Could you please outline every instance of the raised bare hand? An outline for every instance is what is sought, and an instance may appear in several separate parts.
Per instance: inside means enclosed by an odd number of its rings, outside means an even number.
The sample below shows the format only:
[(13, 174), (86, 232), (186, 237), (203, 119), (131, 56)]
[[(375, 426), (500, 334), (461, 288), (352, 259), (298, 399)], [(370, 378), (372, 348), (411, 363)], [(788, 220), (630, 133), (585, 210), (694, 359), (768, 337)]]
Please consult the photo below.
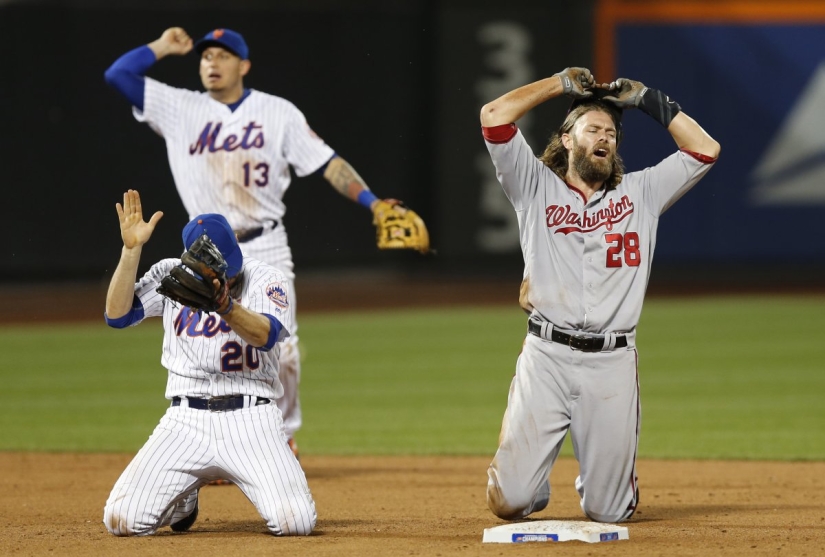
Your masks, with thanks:
[(127, 190), (123, 196), (123, 204), (117, 203), (116, 208), (120, 223), (121, 235), (125, 248), (130, 249), (141, 246), (147, 242), (151, 236), (158, 222), (162, 218), (163, 213), (159, 211), (154, 213), (148, 223), (144, 221), (142, 211), (140, 196), (138, 191), (134, 190)]

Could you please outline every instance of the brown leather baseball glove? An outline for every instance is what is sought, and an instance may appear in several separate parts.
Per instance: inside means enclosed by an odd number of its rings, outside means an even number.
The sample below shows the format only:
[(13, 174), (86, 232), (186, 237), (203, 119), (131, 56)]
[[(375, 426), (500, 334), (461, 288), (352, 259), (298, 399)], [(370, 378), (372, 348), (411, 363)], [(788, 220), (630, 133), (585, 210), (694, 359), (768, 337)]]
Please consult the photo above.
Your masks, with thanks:
[[(160, 294), (191, 308), (209, 312), (217, 311), (226, 303), (229, 291), (226, 276), (227, 264), (217, 246), (204, 234), (193, 243), (189, 249), (181, 256), (181, 264), (173, 268), (168, 275), (164, 277), (156, 290)], [(218, 279), (218, 286), (213, 280)]]
[(404, 206), (402, 202), (392, 199), (378, 200), (373, 210), (373, 223), (376, 227), (377, 245), (379, 249), (414, 249), (423, 254), (430, 253), (429, 235), (425, 223), (414, 211)]

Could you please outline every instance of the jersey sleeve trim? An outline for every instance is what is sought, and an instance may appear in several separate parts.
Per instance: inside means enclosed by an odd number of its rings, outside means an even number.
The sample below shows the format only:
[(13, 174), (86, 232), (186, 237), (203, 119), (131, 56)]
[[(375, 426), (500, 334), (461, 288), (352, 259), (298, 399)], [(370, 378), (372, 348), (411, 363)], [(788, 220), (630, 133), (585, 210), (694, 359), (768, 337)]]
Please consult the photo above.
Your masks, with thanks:
[(262, 314), (270, 320), (270, 329), (268, 338), (266, 344), (258, 349), (265, 352), (271, 350), (278, 341), (281, 340), (281, 334), (284, 329), (282, 324), (273, 316), (269, 314)]
[(337, 153), (333, 153), (327, 161), (320, 166), (313, 172), (310, 174), (316, 174), (322, 177), (326, 171), (326, 170), (330, 163), (334, 158), (338, 157)]
[(712, 164), (716, 162), (717, 158), (712, 157), (686, 149), (681, 149), (682, 152), (692, 157), (698, 161), (705, 164)]
[(501, 144), (508, 143), (517, 133), (518, 129), (515, 123), (501, 125), (490, 127), (486, 127), (482, 126), (482, 133), (486, 141), (495, 144)]
[(141, 322), (145, 317), (143, 305), (139, 297), (136, 294), (133, 299), (133, 303), (128, 313), (121, 317), (114, 319), (109, 318), (104, 312), (104, 317), (107, 324), (111, 327), (121, 329)]

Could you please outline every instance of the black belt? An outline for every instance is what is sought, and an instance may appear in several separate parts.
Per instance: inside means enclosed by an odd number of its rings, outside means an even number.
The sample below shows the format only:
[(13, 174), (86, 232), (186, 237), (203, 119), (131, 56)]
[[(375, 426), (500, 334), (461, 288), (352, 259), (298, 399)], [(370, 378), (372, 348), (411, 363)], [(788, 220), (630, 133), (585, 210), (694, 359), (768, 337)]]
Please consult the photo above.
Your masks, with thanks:
[(263, 226), (251, 229), (235, 232), (239, 243), (243, 243), (248, 242), (254, 239), (259, 237), (266, 231), (271, 229), (275, 229), (278, 225), (278, 221), (272, 221), (270, 226)]
[[(207, 399), (185, 397), (188, 401), (189, 408), (218, 412), (229, 411), (244, 408), (244, 403), (245, 395), (231, 395), (229, 396), (220, 396)], [(269, 404), (271, 399), (257, 397), (254, 406)], [(180, 406), (182, 398), (176, 396), (172, 398), (172, 406)]]
[[(550, 341), (566, 345), (573, 349), (588, 352), (599, 352), (604, 351), (605, 337), (596, 337), (581, 335), (571, 335), (557, 330), (552, 324), (548, 323), (547, 327), (552, 329)], [(528, 320), (528, 332), (538, 337), (542, 338), (541, 332), (542, 324), (532, 320)], [(614, 348), (622, 348), (627, 346), (627, 340), (626, 335), (617, 335)]]

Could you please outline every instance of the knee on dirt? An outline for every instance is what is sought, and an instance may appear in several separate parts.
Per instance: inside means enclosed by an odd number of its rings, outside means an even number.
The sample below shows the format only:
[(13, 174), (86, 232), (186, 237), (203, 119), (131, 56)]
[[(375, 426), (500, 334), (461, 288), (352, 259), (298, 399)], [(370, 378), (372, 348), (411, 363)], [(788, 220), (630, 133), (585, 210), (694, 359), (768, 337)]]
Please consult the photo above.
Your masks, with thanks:
[(547, 505), (549, 501), (549, 493), (530, 493), (525, 490), (511, 491), (505, 494), (500, 485), (496, 484), (489, 484), (487, 490), (487, 500), (488, 506), (492, 513), (501, 519), (512, 520), (523, 518), (534, 512), (544, 509)]
[(595, 522), (604, 523), (617, 523), (625, 521), (633, 514), (632, 511), (625, 509), (621, 511), (613, 512), (598, 512), (594, 509), (590, 508), (583, 504), (583, 510), (587, 517)]
[(314, 503), (311, 498), (289, 498), (284, 504), (276, 516), (267, 521), (267, 526), (271, 534), (278, 536), (302, 536), (309, 535), (314, 529), (317, 520), (317, 516)]
[(128, 517), (112, 510), (111, 506), (107, 506), (104, 510), (104, 515), (103, 522), (110, 534), (121, 537), (151, 535), (155, 530), (154, 525), (138, 524), (134, 517)]

